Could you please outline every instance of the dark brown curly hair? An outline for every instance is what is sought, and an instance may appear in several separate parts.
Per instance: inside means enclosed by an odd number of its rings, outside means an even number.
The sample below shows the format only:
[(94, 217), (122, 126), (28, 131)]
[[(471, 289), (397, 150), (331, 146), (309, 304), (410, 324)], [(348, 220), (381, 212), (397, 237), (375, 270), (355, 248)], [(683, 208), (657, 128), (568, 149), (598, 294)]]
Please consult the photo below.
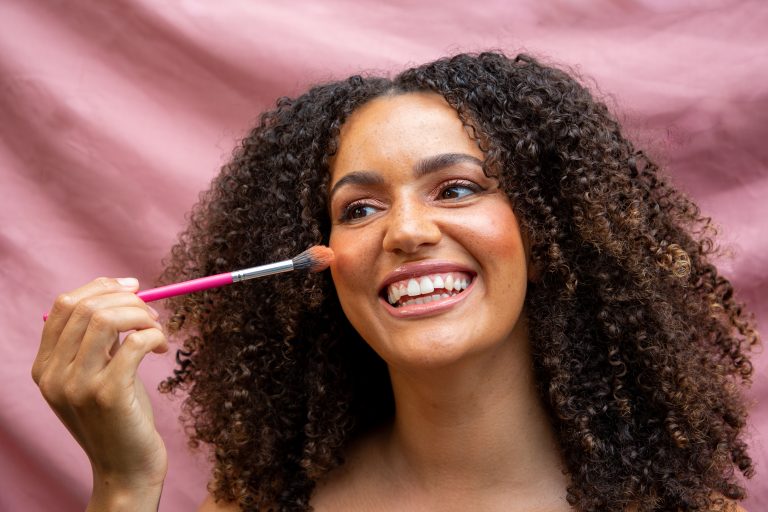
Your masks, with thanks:
[[(739, 500), (745, 496), (739, 473), (750, 478), (754, 471), (743, 436), (747, 413), (742, 391), (753, 374), (748, 352), (759, 341), (754, 324), (710, 259), (715, 250), (711, 223), (690, 200), (670, 186), (655, 164), (628, 141), (606, 106), (570, 75), (523, 54), (511, 59), (500, 53), (460, 54), (408, 70), (392, 78), (357, 76), (313, 88), (298, 98), (279, 98), (275, 109), (264, 113), (193, 210), (188, 227), (172, 250), (161, 282), (170, 282), (291, 258), (312, 245), (329, 243), (330, 224), (326, 206), (330, 159), (337, 149), (340, 128), (353, 111), (377, 96), (427, 90), (441, 95), (455, 109), (486, 155), (485, 172), (497, 176), (528, 236), (539, 278), (529, 286), (525, 302), (539, 393), (548, 410), (566, 462), (570, 482), (567, 501), (579, 511), (621, 511), (633, 503), (641, 510), (711, 510), (716, 496)], [(188, 391), (183, 414), (194, 446), (210, 444), (215, 463), (210, 490), (217, 499), (234, 500), (245, 510), (307, 510), (316, 481), (343, 462), (342, 453), (349, 440), (392, 417), (394, 408), (387, 368), (344, 318), (330, 274), (287, 274), (172, 299), (169, 331), (184, 339), (175, 373), (160, 389)]]

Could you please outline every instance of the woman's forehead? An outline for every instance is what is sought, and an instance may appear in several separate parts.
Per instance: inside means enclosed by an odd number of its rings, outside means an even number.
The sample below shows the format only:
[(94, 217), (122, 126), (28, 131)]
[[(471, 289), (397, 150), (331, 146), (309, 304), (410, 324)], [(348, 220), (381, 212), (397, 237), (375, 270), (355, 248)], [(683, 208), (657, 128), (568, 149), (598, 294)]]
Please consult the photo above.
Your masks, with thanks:
[(439, 94), (418, 92), (382, 96), (368, 102), (353, 113), (341, 128), (337, 151), (330, 162), (331, 182), (335, 181), (346, 173), (405, 160), (414, 160), (444, 153), (467, 153), (482, 159), (482, 153), (453, 108)]

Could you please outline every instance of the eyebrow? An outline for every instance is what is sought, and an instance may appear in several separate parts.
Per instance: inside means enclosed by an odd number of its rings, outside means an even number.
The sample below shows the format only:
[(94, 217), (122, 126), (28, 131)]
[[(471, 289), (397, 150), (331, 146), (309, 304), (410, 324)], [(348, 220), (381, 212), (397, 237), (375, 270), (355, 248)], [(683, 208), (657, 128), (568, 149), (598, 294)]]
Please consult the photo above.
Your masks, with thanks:
[[(417, 162), (413, 169), (414, 177), (419, 178), (442, 169), (448, 167), (461, 163), (471, 163), (482, 167), (483, 161), (471, 155), (462, 153), (446, 153), (428, 157)], [(336, 182), (331, 189), (329, 193), (329, 201), (340, 187), (347, 185), (354, 185), (371, 186), (383, 184), (384, 180), (380, 174), (374, 171), (354, 171), (347, 174)]]
[(414, 176), (418, 178), (439, 170), (448, 167), (461, 163), (470, 163), (478, 165), (482, 167), (483, 161), (471, 155), (462, 153), (448, 153), (432, 156), (418, 161), (414, 167)]

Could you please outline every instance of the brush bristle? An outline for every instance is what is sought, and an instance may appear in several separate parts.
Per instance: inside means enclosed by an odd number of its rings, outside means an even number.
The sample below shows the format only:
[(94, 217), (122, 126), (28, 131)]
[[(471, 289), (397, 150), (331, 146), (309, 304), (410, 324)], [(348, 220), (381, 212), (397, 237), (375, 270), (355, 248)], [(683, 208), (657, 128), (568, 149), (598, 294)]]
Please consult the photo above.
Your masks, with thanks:
[(332, 250), (326, 246), (318, 245), (308, 249), (292, 259), (295, 270), (307, 270), (310, 272), (319, 272), (325, 270), (333, 262), (334, 254)]

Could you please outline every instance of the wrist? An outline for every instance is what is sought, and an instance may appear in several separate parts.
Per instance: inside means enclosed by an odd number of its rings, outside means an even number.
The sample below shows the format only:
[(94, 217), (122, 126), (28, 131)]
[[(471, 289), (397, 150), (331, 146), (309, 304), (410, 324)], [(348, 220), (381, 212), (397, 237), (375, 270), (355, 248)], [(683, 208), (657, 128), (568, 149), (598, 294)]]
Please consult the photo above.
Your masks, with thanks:
[(157, 512), (163, 485), (162, 481), (156, 483), (136, 484), (124, 482), (119, 479), (94, 474), (93, 490), (90, 502), (87, 508), (87, 512), (120, 512), (124, 511), (139, 512)]

